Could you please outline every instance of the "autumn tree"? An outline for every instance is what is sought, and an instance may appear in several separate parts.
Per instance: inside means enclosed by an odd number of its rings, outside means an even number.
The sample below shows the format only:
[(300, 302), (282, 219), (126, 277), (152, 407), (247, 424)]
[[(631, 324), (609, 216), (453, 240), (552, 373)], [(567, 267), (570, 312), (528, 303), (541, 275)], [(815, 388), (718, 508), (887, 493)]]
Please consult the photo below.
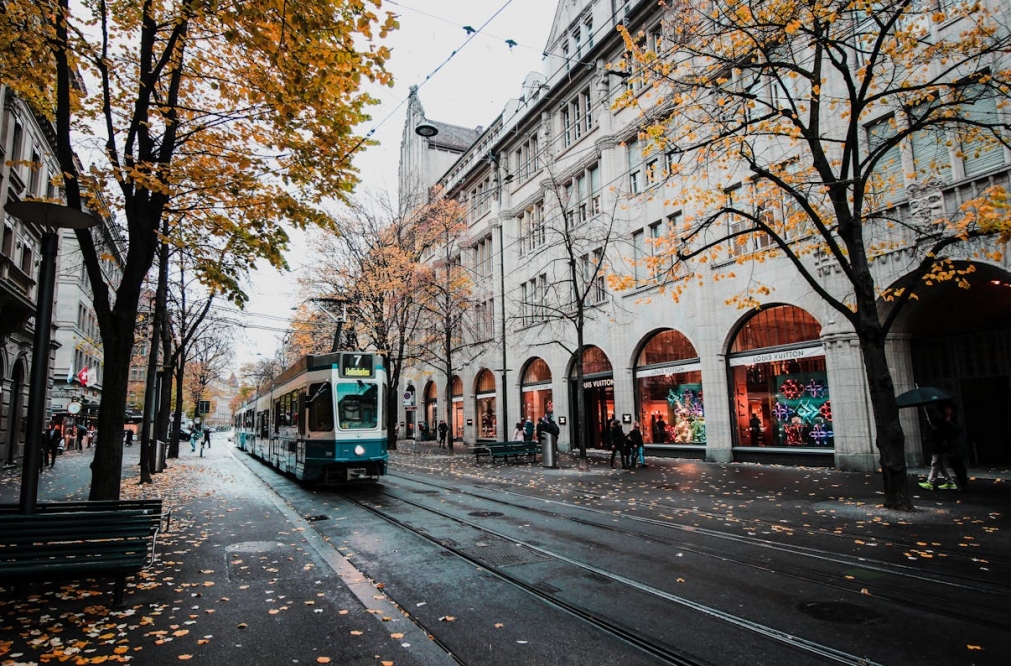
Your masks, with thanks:
[(350, 156), (367, 141), (353, 132), (373, 100), (359, 88), (367, 81), (388, 84), (387, 49), (377, 43), (396, 24), (392, 15), (379, 16), (380, 0), (308, 0), (296, 3), (273, 0), (220, 4), (192, 0), (164, 3), (124, 1), (72, 4), (67, 0), (17, 3), (16, 21), (4, 16), (4, 31), (19, 30), (17, 40), (8, 31), (0, 42), (3, 76), (54, 121), (68, 207), (100, 209), (100, 201), (85, 201), (75, 150), (78, 135), (102, 145), (92, 169), (123, 216), (128, 241), (121, 280), (115, 286), (103, 280), (100, 255), (89, 232), (78, 232), (105, 351), (105, 374), (90, 499), (118, 498), (122, 464), (121, 445), (128, 372), (138, 300), (159, 242), (173, 233), (172, 224), (197, 228), (204, 237), (220, 239), (204, 268), (207, 283), (221, 285), (228, 298), (241, 306), (245, 299), (237, 275), (260, 259), (281, 268), (288, 238), (283, 225), (330, 224), (319, 204), (324, 198), (345, 199), (358, 179)]
[[(614, 66), (628, 81), (618, 106), (639, 106), (643, 116), (640, 138), (667, 178), (669, 205), (691, 212), (662, 244), (675, 261), (656, 269), (668, 271), (675, 296), (700, 279), (733, 279), (735, 266), (782, 261), (853, 328), (860, 345), (874, 421), (887, 508), (910, 510), (904, 439), (884, 344), (902, 306), (933, 282), (954, 280), (967, 287), (962, 259), (999, 257), (1006, 238), (1005, 177), (978, 177), (970, 167), (989, 152), (1004, 150), (1010, 130), (998, 109), (1007, 105), (1009, 35), (1006, 8), (979, 2), (924, 3), (917, 0), (858, 2), (851, 0), (737, 0), (729, 3), (672, 3), (659, 30), (624, 35), (630, 58)], [(875, 260), (900, 250), (911, 258), (907, 281), (895, 289), (878, 283)], [(746, 285), (733, 301), (740, 307), (760, 307), (773, 288), (760, 282), (742, 280)]]
[[(417, 291), (422, 269), (420, 262), (422, 255), (441, 239), (428, 222), (430, 215), (444, 207), (443, 203), (420, 206), (407, 214), (400, 214), (387, 197), (377, 195), (358, 199), (336, 217), (337, 234), (319, 233), (317, 256), (302, 283), (325, 300), (340, 304), (346, 330), (351, 330), (363, 349), (374, 349), (385, 356), (388, 374), (387, 430), (391, 448), (396, 448), (395, 437), (398, 414), (395, 406), (405, 368), (418, 359), (422, 348), (419, 342), (423, 310), (419, 306)], [(325, 305), (316, 300), (316, 305), (308, 309), (305, 321), (298, 318), (293, 322), (293, 342), (299, 341), (321, 324), (332, 329), (336, 326), (327, 321), (336, 314), (319, 312)], [(317, 346), (332, 338), (317, 335), (314, 339)]]
[(416, 276), (415, 299), (421, 318), (418, 328), (420, 353), (420, 360), (441, 372), (445, 378), (443, 403), (446, 407), (445, 419), (449, 429), (449, 452), (453, 453), (453, 438), (452, 381), (455, 373), (476, 356), (480, 345), (468, 331), (469, 317), (474, 306), (473, 297), (474, 280), (463, 260), (462, 253), (466, 243), (468, 229), (466, 211), (460, 203), (452, 199), (436, 198), (424, 208), (416, 223), (424, 239), (420, 265)]

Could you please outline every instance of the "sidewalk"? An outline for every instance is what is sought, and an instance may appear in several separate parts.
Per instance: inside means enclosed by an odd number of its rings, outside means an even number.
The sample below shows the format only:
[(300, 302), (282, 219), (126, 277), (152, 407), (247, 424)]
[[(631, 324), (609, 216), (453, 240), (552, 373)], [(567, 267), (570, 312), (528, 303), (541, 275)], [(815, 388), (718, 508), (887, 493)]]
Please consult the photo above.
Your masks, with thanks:
[[(112, 579), (41, 585), (26, 598), (16, 598), (8, 591), (0, 591), (0, 664), (132, 662), (152, 666), (192, 660), (197, 663), (246, 664), (252, 666), (300, 663), (419, 665), (450, 663), (449, 659), (372, 584), (361, 575), (297, 515), (264, 486), (233, 455), (234, 447), (217, 433), (202, 458), (183, 447), (180, 459), (171, 459), (152, 484), (138, 485), (139, 445), (124, 449), (123, 498), (160, 497), (173, 512), (169, 529), (158, 536), (158, 560), (152, 569), (129, 579), (124, 608), (110, 609)], [(68, 451), (41, 474), (39, 500), (87, 499), (93, 450)], [(0, 502), (19, 502), (20, 480), (20, 470), (0, 474)]]

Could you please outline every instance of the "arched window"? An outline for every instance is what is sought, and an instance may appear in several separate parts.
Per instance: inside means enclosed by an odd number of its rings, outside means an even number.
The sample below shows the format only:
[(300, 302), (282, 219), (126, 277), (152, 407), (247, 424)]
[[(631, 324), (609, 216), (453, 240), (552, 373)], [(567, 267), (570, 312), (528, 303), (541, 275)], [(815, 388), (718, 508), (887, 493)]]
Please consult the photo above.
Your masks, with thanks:
[(521, 407), (520, 422), (529, 419), (536, 424), (545, 415), (553, 415), (554, 409), (551, 371), (547, 363), (541, 358), (535, 358), (526, 365), (521, 378)]
[(645, 442), (655, 444), (704, 445), (706, 441), (704, 402), (700, 362), (696, 350), (686, 336), (676, 330), (665, 330), (654, 335), (643, 347), (638, 357), (635, 369), (635, 382), (639, 408), (641, 428)]
[(736, 419), (736, 446), (743, 447), (833, 450), (834, 434), (824, 350), (820, 341), (821, 326), (810, 314), (795, 306), (781, 305), (759, 311), (743, 323), (733, 341), (728, 359), (730, 369)]
[(475, 382), (476, 410), (478, 429), (477, 435), (478, 439), (484, 439), (497, 440), (497, 421), (495, 383), (495, 377), (489, 370), (483, 369), (478, 375)]

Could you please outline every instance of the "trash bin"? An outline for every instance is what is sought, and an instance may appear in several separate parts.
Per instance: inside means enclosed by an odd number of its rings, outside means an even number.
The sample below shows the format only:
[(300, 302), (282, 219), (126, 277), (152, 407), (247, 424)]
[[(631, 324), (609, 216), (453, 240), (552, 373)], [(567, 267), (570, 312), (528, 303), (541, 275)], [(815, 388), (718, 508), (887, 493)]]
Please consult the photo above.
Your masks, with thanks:
[(542, 450), (542, 466), (546, 468), (556, 468), (556, 452), (557, 454), (555, 437), (552, 433), (542, 432), (540, 442)]
[(152, 468), (154, 472), (163, 472), (165, 465), (165, 457), (166, 453), (165, 448), (165, 443), (159, 440), (154, 440), (153, 453), (154, 459)]

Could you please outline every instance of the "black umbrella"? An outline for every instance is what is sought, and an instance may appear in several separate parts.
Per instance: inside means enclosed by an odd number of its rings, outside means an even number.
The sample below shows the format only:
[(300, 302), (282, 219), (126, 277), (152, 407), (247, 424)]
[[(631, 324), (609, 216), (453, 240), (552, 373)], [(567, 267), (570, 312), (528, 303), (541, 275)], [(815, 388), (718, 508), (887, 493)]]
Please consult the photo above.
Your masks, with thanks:
[(900, 408), (927, 405), (954, 399), (953, 395), (941, 389), (933, 387), (918, 387), (900, 394), (896, 398), (897, 403)]

